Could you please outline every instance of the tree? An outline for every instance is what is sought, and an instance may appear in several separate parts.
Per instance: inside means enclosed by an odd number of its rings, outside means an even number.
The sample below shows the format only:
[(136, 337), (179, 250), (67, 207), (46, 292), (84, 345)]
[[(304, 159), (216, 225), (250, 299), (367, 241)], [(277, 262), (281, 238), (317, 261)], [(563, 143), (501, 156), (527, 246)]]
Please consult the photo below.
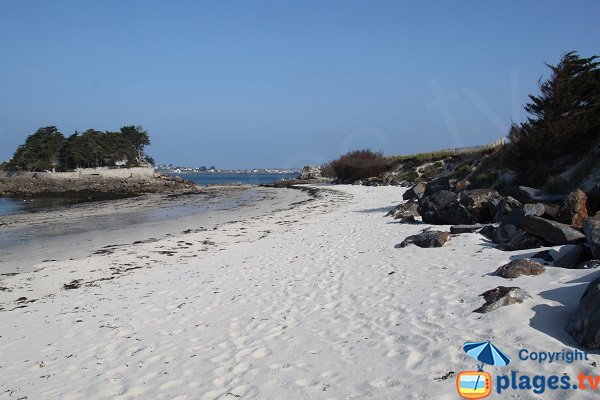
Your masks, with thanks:
[(143, 162), (144, 148), (145, 146), (150, 144), (150, 140), (147, 131), (140, 126), (125, 126), (120, 129), (121, 133), (125, 139), (129, 141), (133, 154), (135, 158), (128, 160), (132, 163), (135, 163), (137, 166)]
[(38, 129), (34, 134), (28, 136), (24, 144), (18, 147), (9, 163), (8, 168), (15, 170), (36, 171), (42, 171), (54, 169), (59, 166), (59, 155), (65, 139), (61, 132), (54, 126), (49, 126)]
[(513, 124), (508, 134), (510, 142), (508, 149), (511, 161), (518, 170), (525, 184), (542, 184), (548, 176), (559, 171), (576, 157), (587, 153), (592, 145), (598, 143), (600, 136), (600, 63), (597, 56), (582, 58), (575, 52), (570, 52), (563, 55), (558, 65), (546, 64), (551, 71), (550, 77), (544, 81), (540, 81), (540, 95), (529, 95), (530, 101), (525, 108), (529, 115), (527, 121), (519, 125)]

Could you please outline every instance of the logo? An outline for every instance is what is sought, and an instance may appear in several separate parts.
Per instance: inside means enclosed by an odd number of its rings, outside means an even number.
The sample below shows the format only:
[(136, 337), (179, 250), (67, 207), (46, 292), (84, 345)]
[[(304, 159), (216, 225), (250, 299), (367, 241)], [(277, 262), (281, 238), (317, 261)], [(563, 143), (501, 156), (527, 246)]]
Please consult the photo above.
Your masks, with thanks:
[(463, 371), (458, 374), (456, 383), (458, 392), (461, 397), (467, 399), (481, 399), (490, 395), (492, 390), (492, 379), (489, 373), (483, 371), (484, 364), (495, 366), (507, 366), (510, 362), (510, 358), (489, 341), (484, 342), (468, 342), (463, 345), (463, 349), (467, 354), (478, 362), (478, 371)]
[(457, 379), (457, 389), (460, 396), (466, 399), (481, 399), (490, 395), (491, 391), (491, 377), (489, 373), (482, 371), (463, 371), (458, 374)]

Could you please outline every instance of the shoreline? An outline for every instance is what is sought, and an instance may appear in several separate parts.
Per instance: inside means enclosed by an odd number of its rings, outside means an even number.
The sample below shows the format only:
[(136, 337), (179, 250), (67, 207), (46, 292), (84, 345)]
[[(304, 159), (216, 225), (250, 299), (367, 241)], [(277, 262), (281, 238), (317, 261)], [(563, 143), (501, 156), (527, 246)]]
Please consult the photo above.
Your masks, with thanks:
[[(596, 271), (550, 268), (542, 275), (520, 277), (512, 281), (490, 274), (499, 266), (532, 253), (531, 249), (506, 253), (493, 248), (477, 233), (454, 235), (442, 248), (394, 247), (406, 237), (419, 232), (428, 224), (401, 224), (384, 216), (402, 200), (403, 188), (340, 185), (303, 188), (318, 191), (313, 201), (305, 198), (274, 211), (221, 224), (216, 230), (182, 232), (156, 241), (105, 248), (103, 253), (61, 263), (48, 263), (35, 272), (21, 274), (1, 280), (12, 291), (0, 290), (4, 311), (0, 311), (1, 393), (12, 393), (12, 397), (47, 398), (145, 398), (149, 397), (218, 399), (229, 398), (427, 398), (456, 399), (455, 373), (475, 368), (475, 362), (461, 350), (465, 341), (490, 339), (515, 361), (508, 369), (490, 368), (492, 375), (509, 373), (577, 376), (580, 372), (595, 375), (600, 355), (591, 352), (589, 361), (574, 364), (529, 362), (516, 359), (521, 348), (533, 352), (575, 349), (574, 342), (562, 328)], [(486, 314), (472, 313), (484, 302), (479, 293), (499, 285), (523, 287), (533, 298)], [(526, 391), (504, 390), (504, 398), (527, 395)], [(598, 394), (593, 391), (580, 391), (577, 398), (592, 399)]]

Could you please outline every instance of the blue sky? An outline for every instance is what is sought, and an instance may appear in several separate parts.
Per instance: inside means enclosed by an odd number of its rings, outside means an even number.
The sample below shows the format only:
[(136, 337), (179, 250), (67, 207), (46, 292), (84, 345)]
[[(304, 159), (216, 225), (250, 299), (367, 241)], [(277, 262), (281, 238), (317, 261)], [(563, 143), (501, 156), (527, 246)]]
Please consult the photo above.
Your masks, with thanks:
[(556, 63), (563, 52), (577, 50), (584, 56), (598, 54), (600, 2), (596, 1), (489, 1), (429, 2), (328, 0), (306, 1), (37, 1), (2, 1), (0, 12), (0, 160), (9, 158), (26, 136), (42, 126), (55, 125), (66, 135), (87, 129), (114, 130), (129, 124), (143, 125), (151, 135), (152, 144), (148, 151), (158, 162), (191, 165), (213, 165), (224, 168), (283, 167), (324, 162), (348, 150), (367, 147), (390, 154), (402, 154), (489, 143), (505, 135), (511, 120), (524, 120), (523, 106), (529, 93), (537, 93), (537, 79), (548, 74), (544, 62)]

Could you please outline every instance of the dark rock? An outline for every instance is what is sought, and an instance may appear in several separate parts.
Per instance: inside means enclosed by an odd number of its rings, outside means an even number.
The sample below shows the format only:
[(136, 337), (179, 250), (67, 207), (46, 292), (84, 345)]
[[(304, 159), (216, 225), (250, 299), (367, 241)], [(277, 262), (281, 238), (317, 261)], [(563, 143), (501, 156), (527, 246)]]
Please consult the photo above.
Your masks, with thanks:
[(578, 306), (565, 327), (566, 332), (574, 338), (578, 345), (594, 350), (600, 348), (600, 278), (597, 278), (589, 284), (581, 298)]
[(450, 229), (450, 233), (454, 234), (471, 233), (481, 229), (485, 226), (480, 224), (475, 224), (473, 225), (459, 225), (451, 226)]
[(554, 221), (547, 220), (536, 216), (526, 216), (521, 225), (524, 230), (538, 237), (542, 238), (549, 243), (554, 245), (573, 244), (577, 243), (583, 240), (585, 237), (581, 232), (565, 224)]
[(503, 198), (499, 201), (491, 201), (487, 204), (491, 207), (490, 212), (493, 217), (494, 222), (501, 222), (502, 218), (509, 213), (514, 210), (519, 209), (523, 207), (522, 203), (510, 196), (508, 196)]
[(402, 223), (416, 223), (417, 221), (413, 215), (407, 215), (409, 216), (404, 216), (399, 219), (399, 222)]
[(492, 234), (495, 229), (496, 228), (492, 225), (485, 225), (479, 232), (479, 233), (488, 239), (492, 240)]
[(456, 225), (482, 223), (486, 223), (491, 222), (491, 217), (487, 203), (492, 200), (496, 200), (500, 197), (497, 191), (489, 189), (464, 190), (457, 195), (449, 191), (445, 190), (438, 191), (434, 196), (425, 196), (420, 200), (419, 212), (422, 216), (424, 222), (432, 224), (443, 224)]
[(594, 259), (592, 260), (585, 261), (577, 265), (574, 269), (595, 269), (600, 267), (600, 260)]
[(450, 240), (450, 236), (449, 232), (436, 231), (430, 230), (425, 230), (421, 232), (421, 233), (407, 237), (404, 241), (399, 244), (395, 246), (396, 248), (405, 247), (411, 244), (424, 248), (441, 247), (448, 241)]
[(517, 233), (517, 227), (513, 225), (507, 224), (502, 224), (492, 232), (492, 241), (497, 244), (501, 244), (509, 242)]
[(583, 224), (584, 219), (588, 217), (588, 212), (586, 204), (587, 202), (587, 196), (582, 190), (578, 189), (569, 194), (559, 209), (555, 219), (558, 221), (570, 225), (581, 227)]
[(535, 261), (528, 259), (518, 259), (510, 262), (498, 268), (493, 275), (505, 278), (510, 279), (516, 278), (522, 275), (538, 275), (546, 271), (545, 267), (541, 264)]
[(592, 255), (590, 249), (586, 244), (580, 244), (575, 246), (554, 262), (554, 266), (561, 268), (574, 269), (580, 264), (591, 259)]
[(532, 258), (541, 259), (545, 261), (551, 262), (555, 260), (554, 259), (549, 250), (543, 250), (530, 257)]
[(503, 306), (521, 303), (525, 300), (532, 297), (524, 290), (518, 287), (510, 287), (498, 286), (498, 287), (487, 291), (481, 294), (484, 298), (485, 304), (473, 311), (479, 313), (487, 313), (495, 310)]
[(559, 211), (559, 206), (554, 205), (544, 204), (545, 210), (544, 214), (542, 216), (543, 218), (552, 220), (556, 220), (557, 215)]
[(594, 258), (600, 258), (600, 218), (589, 218), (584, 221), (583, 225), (583, 229), (589, 245), (591, 251)]
[(539, 189), (523, 186), (514, 187), (508, 188), (504, 190), (505, 195), (511, 196), (516, 199), (522, 203), (534, 203), (538, 202), (549, 203), (560, 203), (565, 200), (565, 195), (554, 195), (545, 193)]
[(600, 211), (600, 183), (597, 183), (593, 188), (586, 193), (587, 195), (590, 214), (592, 214)]
[(418, 207), (418, 203), (414, 202), (406, 202), (401, 204), (400, 204), (390, 211), (386, 216), (391, 216), (395, 219), (402, 219), (403, 217), (414, 216), (412, 217), (419, 216), (418, 210), (417, 212)]
[(470, 181), (462, 179), (464, 180), (462, 180), (457, 181), (454, 185), (454, 190), (457, 192), (470, 189), (472, 185)]
[(443, 190), (447, 191), (451, 189), (449, 177), (440, 177), (438, 178), (427, 182), (424, 194), (424, 196), (431, 196)]
[(543, 240), (533, 235), (532, 235), (521, 229), (518, 229), (513, 237), (506, 243), (500, 244), (496, 247), (498, 250), (507, 251), (512, 251), (529, 249), (538, 248), (543, 245)]
[(425, 185), (422, 183), (417, 183), (417, 184), (413, 186), (409, 189), (404, 192), (403, 197), (404, 200), (416, 199), (420, 199), (423, 195), (425, 192)]
[(531, 215), (536, 216), (540, 216), (544, 214), (546, 209), (543, 204), (539, 203), (535, 203), (533, 204), (526, 204), (521, 208), (516, 209), (512, 211), (505, 215), (502, 219), (502, 224), (508, 224), (520, 227), (523, 220), (526, 216)]
[(423, 218), (423, 222), (431, 224), (443, 224), (447, 223), (447, 219), (446, 214), (442, 212), (447, 208), (454, 202), (455, 202), (458, 196), (448, 190), (440, 190), (432, 196), (426, 196), (422, 198), (419, 203), (418, 211)]

